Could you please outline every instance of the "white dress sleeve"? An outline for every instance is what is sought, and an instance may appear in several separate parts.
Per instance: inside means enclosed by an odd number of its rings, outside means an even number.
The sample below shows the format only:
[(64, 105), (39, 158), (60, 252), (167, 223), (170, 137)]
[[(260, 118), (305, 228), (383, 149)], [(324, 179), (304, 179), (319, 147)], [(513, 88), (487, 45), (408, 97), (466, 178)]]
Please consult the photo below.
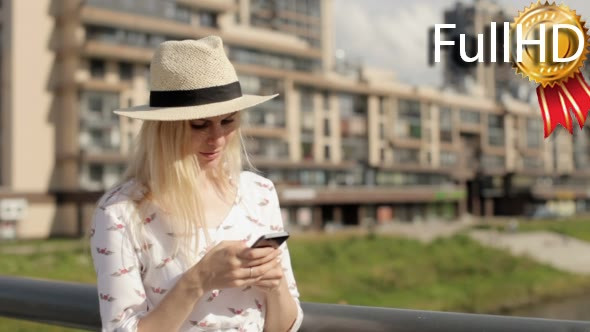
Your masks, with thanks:
[(112, 205), (108, 207), (98, 207), (93, 218), (90, 243), (93, 261), (97, 277), (97, 287), (99, 298), (100, 314), (102, 322), (102, 331), (119, 331), (126, 332), (137, 331), (138, 320), (147, 313), (148, 307), (145, 292), (140, 273), (140, 262), (127, 235), (127, 223), (111, 209), (118, 207)]
[[(289, 331), (296, 331), (300, 328), (303, 318), (303, 311), (302, 311), (299, 299), (299, 293), (291, 265), (290, 255), (288, 250), (287, 241), (279, 248), (282, 250), (281, 259), (281, 263), (289, 290), (297, 305), (297, 311), (298, 311), (296, 319), (294, 323)], [(270, 216), (271, 230), (278, 231), (283, 231), (284, 229), (277, 192), (272, 184), (272, 190), (270, 206)]]

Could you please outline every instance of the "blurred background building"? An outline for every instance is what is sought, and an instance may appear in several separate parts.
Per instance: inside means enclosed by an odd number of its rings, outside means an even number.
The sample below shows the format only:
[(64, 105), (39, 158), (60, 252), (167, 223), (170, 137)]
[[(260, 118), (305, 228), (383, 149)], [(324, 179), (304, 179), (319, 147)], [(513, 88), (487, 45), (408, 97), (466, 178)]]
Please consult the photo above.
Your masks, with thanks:
[[(387, 70), (366, 67), (333, 53), (332, 0), (44, 0), (28, 1), (4, 0), (0, 2), (1, 53), (0, 138), (0, 203), (3, 234), (24, 238), (83, 234), (91, 217), (97, 197), (120, 178), (132, 140), (142, 123), (113, 115), (113, 108), (145, 104), (149, 95), (149, 63), (155, 46), (166, 40), (196, 39), (213, 34), (222, 36), (227, 52), (237, 71), (244, 93), (265, 94), (280, 93), (279, 97), (243, 113), (244, 130), (253, 164), (277, 185), (285, 221), (292, 228), (323, 228), (326, 224), (343, 225), (436, 219), (455, 220), (467, 215), (484, 216), (547, 212), (569, 214), (588, 210), (590, 172), (584, 169), (589, 155), (587, 131), (576, 131), (576, 138), (559, 130), (545, 141), (537, 106), (528, 102), (534, 90), (513, 74), (509, 65), (479, 65), (459, 68), (447, 51), (444, 66), (445, 86), (440, 89), (402, 84)], [(490, 20), (505, 21), (502, 9), (478, 0), (471, 5), (458, 5), (445, 12), (444, 21), (458, 24), (457, 33), (481, 33)]]

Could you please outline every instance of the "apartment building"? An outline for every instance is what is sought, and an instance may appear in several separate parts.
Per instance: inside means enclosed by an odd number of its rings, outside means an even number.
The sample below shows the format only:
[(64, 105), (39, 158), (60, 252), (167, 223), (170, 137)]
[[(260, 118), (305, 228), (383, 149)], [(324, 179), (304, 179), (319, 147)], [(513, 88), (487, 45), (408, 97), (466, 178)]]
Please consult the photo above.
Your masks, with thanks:
[(244, 93), (267, 94), (278, 92), (281, 96), (243, 113), (243, 129), (253, 164), (277, 185), (285, 222), (291, 227), (302, 229), (375, 222), (428, 220), (432, 218), (454, 220), (468, 213), (475, 215), (518, 214), (530, 207), (547, 204), (561, 211), (575, 203), (581, 211), (588, 200), (584, 186), (589, 174), (581, 169), (588, 155), (586, 141), (559, 132), (544, 142), (540, 117), (535, 107), (519, 100), (499, 101), (495, 97), (406, 85), (365, 67), (344, 68), (333, 60), (332, 0), (43, 0), (29, 1), (3, 0), (0, 12), (1, 46), (0, 163), (0, 203), (24, 213), (1, 216), (20, 238), (43, 237), (53, 234), (83, 234), (94, 210), (93, 202), (118, 179), (125, 166), (127, 154), (141, 123), (112, 114), (113, 108), (147, 103), (149, 64), (154, 48), (164, 40), (198, 38), (213, 34), (222, 36), (228, 55), (236, 67)]

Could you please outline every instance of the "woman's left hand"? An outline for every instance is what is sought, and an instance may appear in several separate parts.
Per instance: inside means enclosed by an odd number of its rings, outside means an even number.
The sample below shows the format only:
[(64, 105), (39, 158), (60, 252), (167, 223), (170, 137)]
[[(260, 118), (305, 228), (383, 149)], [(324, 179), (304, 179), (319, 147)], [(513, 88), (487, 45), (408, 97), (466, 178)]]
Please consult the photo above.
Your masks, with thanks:
[(257, 280), (253, 285), (261, 290), (266, 293), (268, 293), (278, 289), (284, 279), (284, 275), (283, 270), (279, 256), (276, 261), (275, 265), (268, 271)]

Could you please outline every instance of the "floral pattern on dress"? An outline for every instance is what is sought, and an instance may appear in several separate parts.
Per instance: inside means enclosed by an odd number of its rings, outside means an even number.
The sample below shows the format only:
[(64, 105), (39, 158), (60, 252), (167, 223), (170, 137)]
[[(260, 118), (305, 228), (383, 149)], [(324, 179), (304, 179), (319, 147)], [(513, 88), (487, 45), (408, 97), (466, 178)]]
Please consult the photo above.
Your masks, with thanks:
[(99, 293), (99, 296), (100, 300), (107, 301), (107, 302), (111, 302), (115, 300), (116, 299), (108, 294), (105, 294)]
[(109, 250), (106, 248), (98, 248), (97, 246), (96, 251), (97, 249), (97, 253), (104, 255), (110, 255), (114, 253), (113, 251)]
[(127, 268), (122, 268), (111, 274), (111, 276), (119, 277), (127, 274), (134, 270), (135, 270), (135, 266), (131, 266)]
[(212, 302), (221, 292), (221, 290), (213, 290), (207, 300), (207, 302)]

